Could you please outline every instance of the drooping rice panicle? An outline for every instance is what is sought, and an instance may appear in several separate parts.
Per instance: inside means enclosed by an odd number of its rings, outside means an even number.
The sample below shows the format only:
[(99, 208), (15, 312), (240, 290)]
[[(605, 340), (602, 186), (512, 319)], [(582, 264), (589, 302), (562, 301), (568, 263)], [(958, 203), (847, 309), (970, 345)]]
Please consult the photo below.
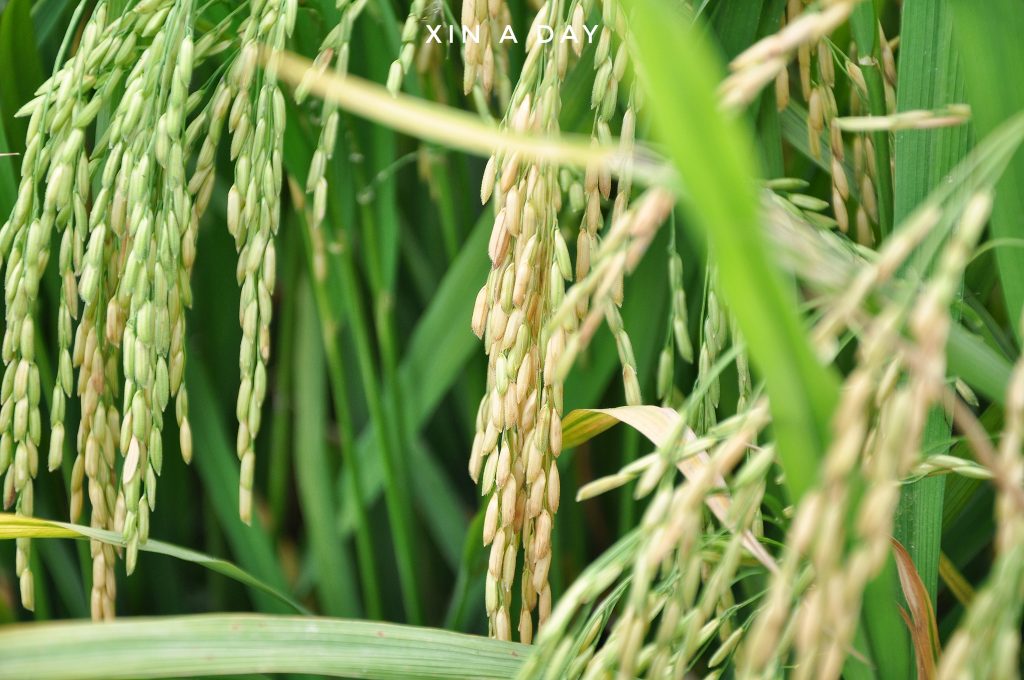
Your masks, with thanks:
[[(227, 225), (239, 253), (236, 276), (241, 289), (239, 320), (242, 330), (239, 364), (241, 378), (236, 405), (238, 424), (236, 447), (241, 466), (239, 513), (245, 523), (251, 522), (253, 481), (255, 466), (255, 441), (262, 423), (262, 409), (267, 387), (267, 364), (270, 354), (270, 324), (272, 312), (272, 296), (276, 278), (276, 237), (280, 215), (280, 197), (282, 182), (282, 150), (285, 120), (285, 105), (282, 92), (277, 84), (273, 53), (282, 50), (293, 28), (297, 9), (296, 0), (252, 0), (244, 31), (240, 56), (229, 75), (234, 97), (228, 121), (231, 134), (231, 155), (235, 162), (234, 184), (229, 191)], [(256, 68), (257, 54), (261, 44), (267, 45), (271, 52), (265, 71), (257, 75)]]
[[(310, 225), (310, 234), (313, 241), (314, 272), (318, 278), (324, 278), (326, 269), (324, 237), (321, 227), (326, 215), (328, 190), (328, 164), (332, 161), (337, 142), (339, 115), (337, 104), (325, 99), (321, 112), (322, 126), (307, 178), (306, 191), (313, 195), (312, 221)], [(333, 63), (334, 74), (341, 76), (348, 72), (351, 34), (355, 22), (366, 5), (366, 0), (338, 0), (337, 5), (341, 13), (340, 21), (325, 38), (315, 61), (315, 70), (311, 69), (307, 77), (296, 90), (296, 99), (301, 102), (307, 96), (309, 84), (316, 72), (322, 73)]]
[[(497, 86), (502, 103), (507, 101), (510, 89), (506, 73), (507, 57), (501, 41), (503, 34), (511, 24), (509, 9), (504, 0), (463, 0), (461, 10), (461, 25), (465, 66), (463, 80), (464, 93), (468, 94), (478, 85), (485, 94), (490, 94)], [(551, 0), (538, 11), (534, 25), (543, 24), (556, 0)], [(532, 51), (532, 45), (527, 41), (527, 52)], [(555, 25), (556, 21), (548, 21), (548, 25)], [(536, 36), (535, 32), (531, 30), (531, 36)]]
[[(550, 614), (551, 594), (548, 582), (554, 519), (560, 500), (560, 483), (556, 460), (561, 451), (562, 382), (557, 376), (572, 318), (561, 324), (548, 324), (549, 318), (564, 298), (565, 281), (573, 279), (572, 263), (558, 218), (562, 200), (557, 167), (542, 163), (524, 163), (514, 151), (497, 154), (490, 159), (481, 193), (484, 202), (494, 196), (496, 217), (489, 246), (492, 267), (487, 283), (479, 293), (473, 315), (473, 330), (483, 339), (489, 358), (488, 391), (481, 402), (469, 468), (474, 481), (482, 477), (482, 493), (490, 496), (484, 526), (484, 543), (491, 546), (486, 586), (486, 603), (492, 636), (511, 640), (512, 592), (521, 542), (523, 550), (521, 609), (518, 616), (519, 639), (529, 643)], [(528, 43), (528, 65), (513, 96), (506, 122), (512, 130), (557, 133), (561, 75), (556, 46), (534, 40)], [(564, 26), (570, 18), (560, 1), (543, 6), (535, 20)]]
[[(222, 124), (228, 117), (232, 86), (217, 69), (213, 98), (196, 114), (203, 95), (190, 89), (194, 65), (224, 50), (230, 15), (194, 42), (195, 0), (144, 0), (108, 20), (106, 2), (97, 3), (84, 22), (73, 54), (62, 62), (20, 114), (30, 116), (30, 137), (17, 206), (0, 233), (0, 243), (8, 256), (8, 317), (5, 362), (14, 369), (6, 371), (5, 406), (11, 416), (0, 462), (6, 472), (5, 500), (32, 514), (31, 479), (38, 464), (40, 374), (34, 364), (35, 300), (52, 233), (60, 234), (58, 266), (61, 276), (57, 331), (59, 347), (47, 464), (52, 470), (61, 465), (65, 437), (64, 412), (74, 385), (73, 369), (79, 369), (77, 396), (82, 404), (75, 459), (71, 474), (70, 513), (75, 520), (89, 497), (92, 527), (122, 531), (127, 542), (127, 571), (133, 571), (139, 546), (146, 541), (163, 459), (163, 416), (173, 397), (181, 452), (187, 463), (193, 453), (185, 381), (185, 309), (191, 305), (191, 276), (198, 225), (213, 188), (213, 162)], [(113, 617), (116, 590), (113, 547), (92, 540), (93, 574), (92, 617)], [(281, 164), (279, 150), (275, 161), (263, 158), (258, 193), (279, 191)], [(19, 568), (25, 604), (31, 607), (32, 587), (27, 540), (19, 540)], [(267, 32), (295, 17), (286, 3), (268, 15)], [(207, 133), (190, 182), (186, 178), (190, 153), (202, 130)], [(102, 105), (111, 102), (109, 118), (100, 126), (96, 121)], [(239, 59), (255, 59), (255, 42)], [(276, 193), (258, 197), (275, 206)], [(274, 281), (272, 271), (264, 276), (264, 289)], [(283, 109), (277, 96), (277, 118), (283, 121)], [(274, 229), (257, 230), (265, 241)], [(283, 47), (283, 33), (278, 29), (277, 47)], [(281, 123), (273, 136), (279, 144)], [(125, 457), (118, 467), (117, 450)], [(269, 310), (269, 293), (262, 303)]]
[(416, 54), (416, 41), (420, 33), (420, 25), (428, 8), (428, 0), (413, 0), (410, 6), (408, 15), (403, 25), (401, 37), (402, 45), (398, 56), (392, 63), (389, 70), (387, 81), (387, 89), (393, 93), (400, 92), (405, 78), (411, 67)]

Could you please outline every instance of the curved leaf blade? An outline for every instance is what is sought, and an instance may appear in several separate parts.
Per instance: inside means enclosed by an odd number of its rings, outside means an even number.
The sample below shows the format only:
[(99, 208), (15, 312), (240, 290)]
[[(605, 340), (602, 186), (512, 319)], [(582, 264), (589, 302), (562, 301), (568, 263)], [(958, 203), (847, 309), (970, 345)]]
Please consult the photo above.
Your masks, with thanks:
[[(681, 423), (681, 415), (670, 408), (646, 405), (648, 406), (631, 406), (603, 409), (580, 409), (570, 412), (563, 421), (563, 448), (569, 448), (581, 444), (620, 422), (634, 428), (658, 447), (667, 445), (673, 433)], [(680, 460), (677, 464), (678, 469), (689, 479), (704, 474), (710, 464), (710, 458), (706, 451), (701, 451), (695, 455)], [(765, 567), (774, 572), (778, 569), (775, 561), (750, 531), (744, 531), (743, 544)], [(706, 497), (705, 502), (719, 520), (726, 526), (732, 528), (728, 515), (731, 501), (727, 494), (717, 494)], [(696, 435), (688, 426), (683, 433), (683, 441), (695, 441)], [(722, 475), (717, 475), (716, 485), (725, 487), (726, 483)]]
[(251, 673), (305, 673), (326, 676), (391, 680), (449, 678), (506, 678), (514, 675), (530, 651), (525, 645), (450, 632), (410, 626), (328, 618), (267, 615), (217, 614), (151, 618), (124, 618), (108, 623), (66, 622), (9, 626), (0, 630), (0, 676), (8, 680), (75, 680), (212, 676)]
[[(31, 517), (20, 516), (8, 513), (0, 513), (0, 539), (35, 538), (60, 538), (91, 539), (119, 547), (126, 545), (121, 535), (114, 532), (68, 523)], [(265, 593), (280, 601), (298, 613), (308, 613), (307, 609), (293, 599), (230, 562), (189, 549), (152, 539), (140, 545), (142, 551), (158, 554), (193, 563), (237, 581), (257, 591)], [(0, 677), (6, 677), (0, 672)]]

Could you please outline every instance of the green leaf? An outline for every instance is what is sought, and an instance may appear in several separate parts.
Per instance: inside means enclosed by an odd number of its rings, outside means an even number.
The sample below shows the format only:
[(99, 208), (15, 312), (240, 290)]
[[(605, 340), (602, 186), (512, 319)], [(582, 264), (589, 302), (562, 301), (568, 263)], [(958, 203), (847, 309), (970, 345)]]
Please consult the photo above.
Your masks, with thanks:
[[(407, 618), (418, 623), (422, 616), (418, 578), (414, 563), (418, 535), (405, 482), (405, 461), (401, 453), (395, 451), (395, 443), (390, 421), (394, 414), (389, 412), (378, 379), (369, 319), (361, 296), (359, 274), (351, 248), (333, 248), (326, 254), (327, 270), (337, 283), (330, 290), (339, 294), (330, 298), (331, 305), (318, 301), (326, 347), (336, 342), (343, 323), (347, 324), (354, 342), (358, 372), (372, 427), (378, 442), (378, 456), (381, 460), (388, 518), (401, 584), (401, 591)], [(303, 186), (309, 166), (312, 144), (308, 133), (289, 138), (284, 159), (287, 171)], [(343, 227), (350, 221), (344, 217), (347, 206), (334, 195), (328, 203), (328, 217), (322, 229), (340, 243), (350, 242), (351, 234)], [(341, 365), (339, 359), (332, 362), (332, 381), (343, 389), (345, 384), (336, 374)], [(352, 456), (353, 448), (348, 446), (346, 462), (351, 472), (359, 461)], [(291, 190), (296, 204), (302, 206), (305, 197), (294, 184)], [(303, 232), (308, 231), (304, 210), (296, 211)], [(325, 287), (320, 284), (318, 298), (324, 298)], [(311, 267), (311, 277), (319, 279), (316, 267)], [(349, 396), (343, 391), (336, 395), (336, 399), (345, 399)], [(366, 532), (367, 525), (360, 522), (360, 531)], [(356, 472), (353, 479), (361, 479)]]
[[(950, 48), (953, 26), (947, 0), (906, 0), (902, 12), (897, 103), (899, 112), (920, 109), (934, 110), (963, 101), (963, 83), (956, 50)], [(968, 130), (965, 125), (933, 130), (906, 130), (895, 133), (894, 221), (898, 223), (907, 217), (947, 175), (966, 153), (968, 145)], [(940, 477), (923, 479), (903, 488), (896, 520), (895, 537), (907, 550), (932, 601), (936, 599), (941, 542), (943, 497), (946, 479)], [(922, 443), (925, 450), (932, 450), (933, 445), (949, 439), (951, 429), (941, 409), (933, 409), (929, 414)]]
[(732, 59), (753, 43), (756, 36), (765, 0), (721, 0), (715, 6), (712, 23), (728, 59)]
[[(244, 568), (279, 591), (286, 589), (286, 582), (269, 536), (261, 526), (258, 516), (254, 516), (252, 526), (246, 526), (238, 516), (237, 491), (239, 480), (238, 465), (233, 443), (228, 437), (220, 412), (213, 406), (218, 402), (207, 372), (193, 347), (189, 347), (191, 358), (186, 367), (187, 381), (192, 404), (205, 404), (205, 408), (192, 408), (190, 413), (195, 453), (195, 463), (218, 523), (225, 533), (233, 553)], [(277, 600), (255, 592), (257, 606), (264, 611), (283, 613), (290, 611)]]
[[(903, 7), (898, 68), (897, 111), (933, 110), (964, 101), (964, 86), (957, 51), (951, 48), (953, 26), (948, 0), (905, 0)], [(964, 157), (968, 148), (969, 126), (953, 126), (931, 130), (903, 130), (895, 132), (895, 222), (899, 223), (911, 213)]]
[(334, 500), (332, 494), (332, 476), (327, 458), (327, 391), (324, 356), (314, 304), (308, 285), (292, 293), (297, 297), (296, 350), (293, 355), (295, 382), (294, 466), (296, 482), (312, 554), (319, 600), (326, 614), (342, 616), (356, 616), (360, 610), (354, 571), (346, 544), (341, 540), (336, 529)]
[[(33, 538), (59, 538), (92, 539), (123, 548), (126, 544), (121, 535), (114, 532), (68, 523), (4, 513), (0, 513), (0, 539)], [(297, 612), (305, 614), (307, 610), (288, 596), (228, 561), (185, 548), (152, 539), (140, 545), (142, 551), (159, 554), (194, 563), (233, 579), (256, 590), (271, 596)], [(8, 677), (1, 672), (0, 677)]]
[(36, 89), (43, 80), (43, 73), (36, 45), (35, 31), (30, 12), (32, 0), (10, 0), (0, 13), (0, 82), (4, 83), (0, 90), (0, 111), (9, 142), (15, 151), (23, 152), (28, 123), (26, 118), (13, 118), (13, 114), (32, 98)]
[[(991, 0), (981, 3), (965, 0), (950, 0), (953, 16), (953, 38), (963, 60), (967, 97), (979, 136), (986, 135), (1012, 116), (1024, 109), (1024, 89), (1018, 86), (1021, 65), (1024, 61), (1024, 13), (1018, 0)], [(1024, 222), (1019, 218), (1024, 212), (1024, 151), (1018, 149), (997, 188), (991, 223), (992, 237), (996, 239), (1024, 238)], [(1024, 301), (1024, 250), (1016, 248), (1001, 248), (996, 250), (996, 259), (1008, 318), (1016, 338), (1020, 339), (1019, 322)]]
[(104, 623), (72, 622), (10, 626), (0, 629), (0, 676), (8, 680), (78, 680), (132, 678), (166, 678), (231, 675), (247, 673), (305, 673), (323, 676), (393, 680), (456, 678), (508, 678), (515, 674), (529, 653), (529, 647), (520, 644), (412, 626), (313, 617), (221, 614), (150, 618), (126, 618)]
[(7, 143), (3, 125), (0, 125), (0, 215), (9, 215), (13, 208), (17, 198), (18, 185), (14, 166), (13, 157), (2, 154), (11, 153), (11, 148)]

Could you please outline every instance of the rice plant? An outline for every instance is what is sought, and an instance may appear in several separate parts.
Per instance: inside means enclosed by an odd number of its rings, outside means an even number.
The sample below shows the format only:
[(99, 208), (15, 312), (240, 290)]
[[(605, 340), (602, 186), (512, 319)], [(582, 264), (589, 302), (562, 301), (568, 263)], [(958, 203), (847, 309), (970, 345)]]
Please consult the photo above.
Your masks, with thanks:
[(0, 456), (0, 678), (73, 678), (304, 675), (377, 678), (1019, 678), (1024, 580), (1024, 240), (1024, 90), (1016, 86), (1024, 11), (1017, 0), (410, 0), (0, 0), (0, 257), (4, 278)]

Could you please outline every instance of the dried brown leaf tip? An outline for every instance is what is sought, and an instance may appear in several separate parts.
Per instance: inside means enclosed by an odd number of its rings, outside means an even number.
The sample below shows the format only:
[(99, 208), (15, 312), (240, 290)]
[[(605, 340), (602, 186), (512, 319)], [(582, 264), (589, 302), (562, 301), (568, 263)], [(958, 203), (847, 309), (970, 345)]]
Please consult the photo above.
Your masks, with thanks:
[(930, 680), (937, 677), (937, 661), (941, 654), (941, 646), (931, 597), (906, 549), (896, 540), (892, 538), (892, 546), (903, 596), (907, 604), (907, 609), (900, 608), (900, 613), (910, 632), (914, 648), (918, 679)]

